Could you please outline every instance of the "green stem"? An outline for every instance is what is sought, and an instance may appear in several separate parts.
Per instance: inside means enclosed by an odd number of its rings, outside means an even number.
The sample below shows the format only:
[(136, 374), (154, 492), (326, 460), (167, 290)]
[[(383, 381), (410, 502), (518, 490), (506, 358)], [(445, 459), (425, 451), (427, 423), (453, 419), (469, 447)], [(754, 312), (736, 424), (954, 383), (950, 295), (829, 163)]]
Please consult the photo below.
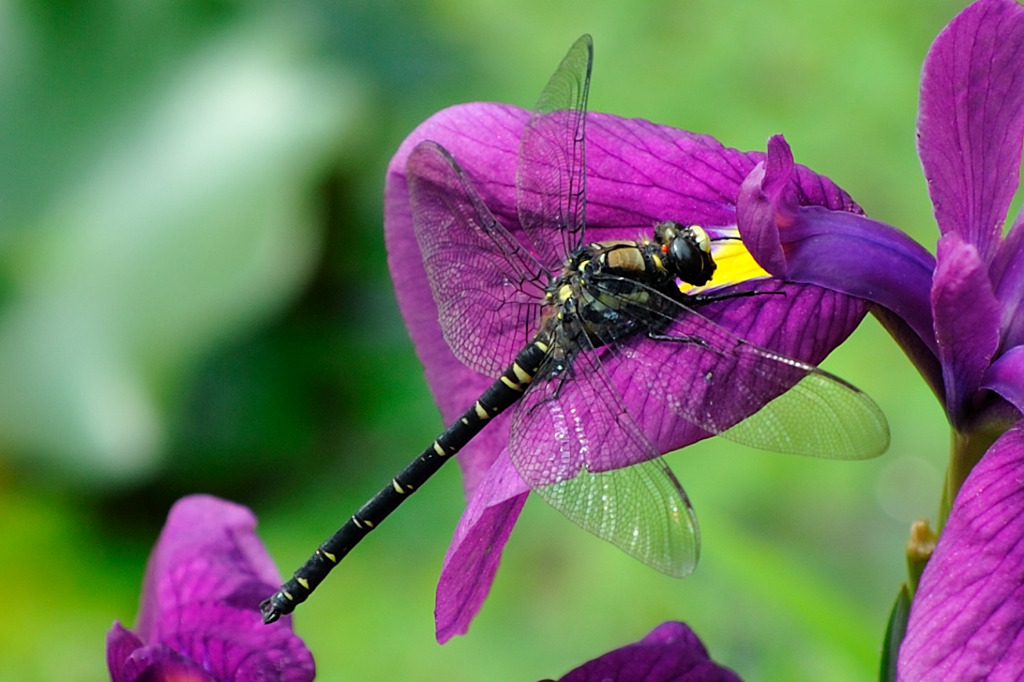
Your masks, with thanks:
[(943, 528), (957, 494), (971, 471), (992, 444), (1006, 430), (1003, 428), (978, 429), (964, 434), (955, 430), (951, 434), (950, 460), (940, 508), (939, 529)]

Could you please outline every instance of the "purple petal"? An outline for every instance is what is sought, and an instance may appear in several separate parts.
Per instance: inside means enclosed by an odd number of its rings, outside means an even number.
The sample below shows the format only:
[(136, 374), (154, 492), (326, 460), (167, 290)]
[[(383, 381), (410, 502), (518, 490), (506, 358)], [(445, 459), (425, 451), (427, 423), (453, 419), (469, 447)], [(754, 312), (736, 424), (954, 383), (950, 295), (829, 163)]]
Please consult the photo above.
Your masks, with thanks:
[(740, 234), (752, 256), (772, 275), (785, 279), (791, 275), (785, 246), (782, 241), (783, 233), (788, 231), (797, 218), (798, 207), (795, 197), (793, 178), (794, 160), (788, 146), (780, 135), (769, 138), (767, 159), (754, 168), (744, 181), (738, 198), (737, 219)]
[(473, 494), (456, 529), (454, 537), (445, 558), (437, 589), (435, 611), (436, 637), (441, 644), (453, 636), (464, 634), (487, 596), (497, 570), (503, 548), (525, 503), (529, 490), (512, 465), (506, 450), (502, 450), (501, 455)]
[(979, 0), (960, 13), (935, 39), (923, 66), (918, 132), (918, 148), (941, 234), (955, 232), (976, 248), (986, 264), (994, 254), (1011, 199), (1018, 185), (1024, 118), (1024, 8), (1011, 0)]
[(982, 378), (998, 347), (1000, 336), (1000, 308), (992, 290), (986, 267), (975, 248), (954, 232), (940, 238), (937, 251), (937, 263), (931, 296), (939, 358), (943, 368), (946, 411), (954, 428), (961, 429), (965, 426), (964, 422), (972, 407), (969, 402), (979, 388)]
[(988, 369), (984, 378), (983, 387), (994, 391), (999, 394), (1024, 415), (1024, 346), (1016, 346), (1001, 355)]
[(991, 269), (991, 276), (996, 295), (1002, 310), (1002, 347), (1011, 347), (1024, 344), (1024, 215), (1018, 217), (1010, 231), (1000, 245)]
[(899, 651), (899, 680), (919, 682), (933, 680), (1016, 680), (1024, 666), (1024, 523), (1024, 489), (1020, 473), (1024, 468), (1024, 422), (1020, 422), (996, 441), (973, 470), (961, 488), (936, 549), (924, 571), (909, 617), (907, 633)]
[[(171, 655), (195, 662), (217, 679), (309, 681), (314, 677), (312, 656), (292, 631), (289, 619), (267, 626), (262, 623), (257, 604), (281, 583), (275, 568), (255, 533), (255, 519), (248, 509), (213, 497), (198, 495), (184, 498), (174, 505), (148, 564), (136, 640), (146, 646), (131, 653), (132, 665), (156, 665)], [(116, 624), (108, 639), (112, 647), (107, 656), (122, 658), (131, 643)]]
[(130, 682), (138, 677), (139, 672), (133, 669), (128, 662), (134, 652), (143, 648), (143, 643), (131, 632), (123, 627), (119, 622), (115, 621), (106, 638), (106, 651), (108, 668), (112, 682)]
[(769, 156), (765, 166), (754, 170), (745, 181), (739, 197), (739, 230), (753, 257), (772, 274), (787, 280), (814, 284), (880, 304), (901, 315), (924, 340), (933, 336), (929, 297), (935, 260), (923, 247), (895, 228), (849, 211), (837, 211), (817, 206), (802, 206), (792, 201), (795, 165), (789, 147), (780, 135), (769, 140)]
[[(930, 298), (935, 259), (927, 250), (897, 229), (853, 212), (800, 204), (795, 198), (794, 185), (799, 182), (789, 147), (780, 135), (769, 140), (769, 154), (765, 165), (754, 169), (745, 181), (739, 197), (738, 222), (740, 233), (755, 259), (773, 275), (791, 281), (812, 284), (876, 303), (895, 314), (896, 318), (889, 317), (895, 336), (904, 333), (897, 325), (898, 318), (917, 339), (905, 346), (917, 346), (915, 362), (933, 387), (942, 386), (938, 372)], [(933, 358), (924, 357), (924, 349), (929, 349)]]
[[(107, 643), (108, 664), (112, 682), (215, 682), (215, 677), (195, 662), (188, 659), (166, 645), (143, 646), (131, 633), (117, 623), (108, 634)], [(131, 647), (131, 638), (136, 642), (137, 646)]]
[(280, 581), (275, 567), (255, 533), (256, 520), (247, 508), (211, 496), (193, 495), (181, 499), (172, 507), (148, 565), (137, 629), (139, 637), (146, 641), (156, 641), (178, 626), (172, 614), (193, 604), (219, 601), (255, 611), (267, 586), (272, 593)]
[(177, 656), (172, 652), (160, 651), (153, 654), (147, 661), (139, 660), (139, 676), (140, 682), (217, 682), (210, 674), (204, 671), (192, 662)]
[[(619, 238), (636, 238), (637, 228), (647, 229), (661, 220), (672, 219), (683, 223), (710, 226), (736, 225), (736, 198), (744, 179), (764, 155), (757, 152), (743, 152), (725, 147), (713, 138), (636, 119), (626, 119), (600, 114), (589, 114), (587, 140), (588, 241)], [(799, 166), (796, 192), (799, 202), (816, 204), (839, 210), (856, 210), (849, 196), (828, 179)]]
[(618, 682), (739, 682), (740, 678), (734, 672), (713, 662), (702, 643), (689, 627), (680, 622), (669, 622), (661, 624), (639, 642), (614, 650), (575, 669), (561, 678), (559, 682), (604, 682), (612, 679)]

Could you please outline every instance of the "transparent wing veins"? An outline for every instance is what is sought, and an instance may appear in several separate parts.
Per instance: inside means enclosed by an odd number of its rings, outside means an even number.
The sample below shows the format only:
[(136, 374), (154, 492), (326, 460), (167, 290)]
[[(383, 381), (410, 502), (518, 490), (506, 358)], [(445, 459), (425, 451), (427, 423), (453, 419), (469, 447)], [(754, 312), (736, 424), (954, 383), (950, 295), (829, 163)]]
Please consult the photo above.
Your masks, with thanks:
[(540, 262), (552, 269), (561, 265), (568, 254), (583, 243), (585, 227), (585, 121), (593, 52), (592, 38), (584, 34), (574, 43), (544, 89), (524, 130), (520, 145), (517, 163), (517, 208), (519, 219)]
[[(663, 308), (675, 311), (674, 316), (652, 308), (643, 312), (661, 319), (664, 329), (655, 340), (641, 334), (617, 344), (609, 350), (627, 363), (623, 371), (635, 380), (646, 381), (653, 398), (662, 402), (668, 410), (704, 430), (748, 446), (787, 453), (838, 459), (867, 459), (881, 454), (889, 445), (889, 428), (882, 411), (867, 395), (844, 380), (814, 366), (774, 352), (746, 341), (700, 314), (697, 310), (668, 298), (651, 288), (647, 291), (667, 303)], [(670, 354), (652, 352), (651, 344), (672, 343), (671, 336), (677, 339), (678, 351)], [(605, 287), (607, 295), (617, 297), (614, 292)]]
[(568, 518), (589, 532), (611, 543), (635, 558), (659, 571), (675, 577), (684, 577), (692, 573), (699, 560), (700, 536), (696, 517), (688, 499), (677, 479), (660, 457), (617, 470), (593, 473), (584, 469), (575, 476), (559, 483), (533, 489), (544, 499)]
[[(558, 371), (551, 366), (558, 361), (550, 360), (541, 369), (513, 415), (509, 444), (511, 459), (531, 489), (570, 520), (642, 562), (666, 574), (682, 577), (694, 571), (699, 555), (699, 531), (695, 515), (684, 490), (624, 405), (619, 393), (602, 366), (596, 352), (583, 337), (570, 363)], [(623, 467), (617, 463), (623, 455), (636, 463)]]
[(527, 250), (497, 221), (453, 157), (437, 143), (426, 141), (417, 146), (410, 155), (407, 165), (414, 228), (445, 340), (457, 358), (471, 369), (489, 376), (498, 376), (539, 328), (543, 296), (543, 285), (549, 274)]

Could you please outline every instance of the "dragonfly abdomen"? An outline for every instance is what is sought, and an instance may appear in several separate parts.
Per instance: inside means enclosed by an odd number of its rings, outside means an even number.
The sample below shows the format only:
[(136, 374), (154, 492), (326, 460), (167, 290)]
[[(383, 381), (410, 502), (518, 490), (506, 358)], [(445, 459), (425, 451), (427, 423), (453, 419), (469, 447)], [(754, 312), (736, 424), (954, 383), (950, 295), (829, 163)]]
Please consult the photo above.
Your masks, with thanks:
[(270, 623), (291, 612), (310, 595), (336, 565), (362, 540), (486, 426), (496, 416), (518, 401), (530, 384), (549, 350), (546, 334), (542, 330), (535, 339), (518, 353), (514, 361), (462, 416), (447, 428), (414, 460), (348, 519), (336, 533), (319, 547), (316, 551), (275, 594), (259, 605), (264, 623)]

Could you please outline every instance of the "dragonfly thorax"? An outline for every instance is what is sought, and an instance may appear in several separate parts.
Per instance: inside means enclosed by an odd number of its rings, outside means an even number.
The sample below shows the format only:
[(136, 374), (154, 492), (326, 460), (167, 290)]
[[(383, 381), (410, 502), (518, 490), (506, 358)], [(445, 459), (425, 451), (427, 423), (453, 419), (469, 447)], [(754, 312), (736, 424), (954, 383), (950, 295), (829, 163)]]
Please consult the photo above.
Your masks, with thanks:
[[(609, 240), (582, 245), (569, 256), (559, 275), (550, 282), (546, 290), (548, 302), (560, 306), (584, 291), (600, 286), (612, 289), (616, 296), (628, 295), (631, 289), (637, 292), (650, 289), (675, 297), (677, 280), (700, 287), (710, 281), (716, 268), (710, 249), (710, 238), (700, 226), (682, 224), (674, 221), (665, 221), (656, 225), (653, 240)], [(619, 281), (617, 286), (610, 282)]]
[(710, 241), (702, 228), (669, 221), (657, 225), (653, 240), (610, 240), (585, 244), (570, 255), (559, 275), (548, 284), (546, 299), (552, 310), (545, 336), (562, 338), (554, 344), (578, 345), (578, 336), (585, 335), (593, 346), (598, 347), (629, 336), (641, 330), (654, 331), (668, 319), (673, 303), (683, 296), (678, 287), (679, 280), (696, 285), (705, 284), (716, 267), (710, 253)]

